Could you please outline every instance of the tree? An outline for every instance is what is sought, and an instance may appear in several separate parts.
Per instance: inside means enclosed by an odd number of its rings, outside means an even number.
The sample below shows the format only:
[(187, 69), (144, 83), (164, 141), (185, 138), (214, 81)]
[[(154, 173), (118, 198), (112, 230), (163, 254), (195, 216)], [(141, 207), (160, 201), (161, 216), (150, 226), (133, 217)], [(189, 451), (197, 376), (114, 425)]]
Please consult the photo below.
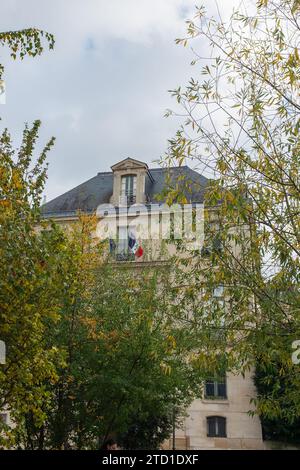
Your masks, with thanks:
[[(47, 398), (47, 393), (42, 382), (56, 380), (55, 363), (60, 361), (57, 350), (53, 345), (47, 345), (45, 335), (46, 327), (51, 328), (58, 319), (58, 294), (59, 289), (56, 257), (61, 241), (54, 227), (51, 233), (36, 230), (40, 221), (40, 203), (46, 177), (45, 159), (54, 141), (51, 138), (33, 164), (32, 159), (41, 122), (36, 121), (31, 128), (26, 126), (23, 135), (23, 139), (19, 150), (14, 150), (10, 135), (6, 129), (0, 137), (0, 254), (1, 258), (0, 275), (0, 337), (5, 342), (7, 350), (6, 363), (0, 368), (0, 410), (8, 409), (17, 423), (20, 415), (30, 412), (38, 423), (43, 420), (42, 402)], [(12, 438), (15, 431), (6, 429)]]
[(85, 327), (82, 321), (84, 314), (83, 304), (88, 301), (90, 289), (92, 284), (92, 274), (96, 261), (99, 262), (98, 250), (90, 251), (91, 231), (94, 225), (94, 219), (82, 216), (79, 223), (66, 233), (63, 229), (48, 221), (44, 221), (48, 240), (59, 240), (58, 250), (53, 249), (54, 253), (52, 267), (57, 273), (56, 281), (57, 289), (54, 295), (58, 308), (59, 321), (54, 325), (49, 323), (44, 333), (45, 343), (59, 352), (62, 360), (56, 369), (57, 379), (55, 383), (45, 380), (42, 385), (47, 392), (48, 399), (42, 402), (44, 421), (37, 422), (31, 412), (25, 413), (20, 417), (17, 443), (26, 449), (61, 448), (68, 448), (71, 433), (76, 432), (78, 421), (74, 415), (74, 400), (78, 393), (83, 400), (81, 393), (82, 383), (86, 377), (83, 365), (82, 348), (86, 341)]
[[(200, 171), (204, 171), (213, 178), (207, 192), (206, 206), (216, 209), (207, 210), (206, 231), (207, 243), (217, 239), (217, 249), (211, 245), (190, 258), (190, 295), (201, 287), (201, 303), (198, 298), (193, 326), (201, 326), (204, 344), (209, 352), (215, 339), (214, 331), (224, 332), (219, 347), (226, 355), (229, 367), (243, 370), (254, 365), (262, 356), (264, 365), (268, 370), (281, 363), (277, 375), (283, 374), (289, 386), (282, 389), (279, 398), (271, 385), (268, 395), (258, 396), (257, 411), (268, 417), (294, 422), (300, 418), (299, 383), (297, 365), (292, 363), (292, 341), (300, 338), (299, 250), (300, 202), (299, 171), (299, 85), (300, 58), (298, 49), (300, 36), (300, 2), (285, 0), (260, 0), (247, 12), (242, 6), (226, 24), (222, 19), (209, 18), (204, 7), (197, 8), (195, 18), (187, 23), (187, 36), (176, 41), (185, 46), (192, 42), (195, 55), (192, 65), (202, 64), (201, 71), (204, 78), (191, 78), (186, 88), (180, 87), (172, 92), (185, 116), (184, 122), (170, 143), (165, 161), (180, 164), (190, 159)], [(215, 298), (213, 308), (205, 309), (205, 301), (220, 284), (224, 289), (225, 309)], [(178, 288), (189, 283), (185, 274), (178, 281)], [(195, 50), (197, 42), (208, 51), (204, 54)], [(293, 406), (281, 405), (292, 402)], [(167, 115), (175, 114), (168, 110)]]
[[(0, 388), (1, 392), (0, 409), (13, 410), (12, 415), (15, 419), (20, 413), (30, 410), (37, 421), (42, 420), (41, 400), (46, 396), (40, 382), (44, 377), (54, 381), (55, 376), (54, 359), (56, 353), (55, 349), (50, 348), (42, 355), (44, 323), (56, 317), (55, 308), (52, 297), (48, 295), (51, 290), (51, 278), (47, 287), (47, 277), (50, 273), (45, 267), (45, 259), (51, 256), (50, 248), (44, 239), (43, 234), (39, 237), (35, 232), (36, 224), (39, 220), (39, 212), (40, 200), (46, 177), (45, 158), (55, 139), (51, 139), (41, 152), (35, 164), (31, 160), (37, 138), (40, 122), (36, 121), (31, 128), (25, 127), (21, 148), (16, 152), (13, 148), (11, 138), (6, 128), (2, 134), (0, 140), (0, 250), (2, 258), (0, 280), (1, 311), (0, 337), (8, 350), (6, 365), (0, 369)], [(24, 30), (0, 32), (0, 46), (7, 46), (13, 59), (39, 55), (44, 51), (44, 40), (52, 50), (54, 46), (54, 38), (52, 34), (35, 28), (22, 29)], [(0, 422), (0, 445), (12, 443), (14, 432)], [(0, 62), (0, 81), (4, 72), (4, 67)], [(45, 287), (45, 297), (40, 291)], [(7, 432), (5, 438), (2, 428)]]
[[(300, 439), (300, 419), (297, 417), (298, 413), (298, 398), (299, 386), (295, 388), (295, 380), (292, 374), (289, 365), (282, 356), (281, 350), (277, 358), (275, 356), (272, 363), (269, 361), (264, 361), (264, 357), (259, 357), (256, 365), (255, 378), (255, 382), (259, 398), (260, 410), (264, 439), (268, 440), (295, 443), (299, 443)], [(286, 392), (291, 386), (291, 390), (288, 395)], [(296, 417), (292, 420), (290, 418), (291, 414)], [(276, 412), (279, 408), (280, 412)]]
[(45, 405), (46, 418), (42, 424), (33, 422), (31, 414), (24, 415), (18, 443), (26, 448), (98, 448), (107, 437), (113, 435), (127, 448), (142, 449), (156, 448), (171, 434), (174, 418), (178, 425), (185, 414), (185, 410), (194, 398), (201, 395), (203, 376), (194, 366), (193, 351), (198, 339), (187, 323), (180, 320), (180, 315), (173, 317), (176, 292), (172, 288), (173, 282), (169, 267), (164, 266), (157, 270), (151, 266), (146, 269), (117, 267), (106, 260), (102, 244), (98, 245), (91, 236), (96, 224), (96, 219), (81, 216), (79, 221), (65, 235), (64, 249), (59, 256), (61, 266), (59, 270), (65, 278), (61, 280), (61, 301), (60, 320), (46, 335), (50, 343), (62, 352), (65, 362), (58, 372), (59, 378), (57, 382), (45, 385), (51, 399)]
[(96, 284), (95, 297), (95, 317), (100, 318), (98, 346), (103, 352), (102, 370), (94, 369), (94, 388), (105, 391), (96, 414), (102, 417), (99, 433), (104, 440), (111, 433), (117, 435), (120, 441), (129, 448), (138, 449), (157, 448), (171, 433), (174, 416), (178, 424), (194, 397), (201, 396), (203, 378), (194, 367), (191, 358), (195, 339), (187, 324), (172, 316), (175, 296), (172, 286), (173, 281), (170, 267), (166, 266), (156, 269), (152, 266), (147, 268), (126, 269), (119, 268), (112, 270), (108, 266), (108, 271), (101, 276), (101, 284)]

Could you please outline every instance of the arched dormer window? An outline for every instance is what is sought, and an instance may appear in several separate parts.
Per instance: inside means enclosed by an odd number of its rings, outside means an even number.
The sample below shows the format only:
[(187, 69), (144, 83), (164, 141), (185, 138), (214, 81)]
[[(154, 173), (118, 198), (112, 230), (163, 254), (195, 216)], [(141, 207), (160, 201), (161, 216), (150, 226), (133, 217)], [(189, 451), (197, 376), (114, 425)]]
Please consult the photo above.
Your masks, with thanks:
[(133, 174), (128, 174), (130, 175), (125, 175), (121, 177), (121, 196), (127, 204), (134, 204), (136, 201), (136, 188), (137, 176)]

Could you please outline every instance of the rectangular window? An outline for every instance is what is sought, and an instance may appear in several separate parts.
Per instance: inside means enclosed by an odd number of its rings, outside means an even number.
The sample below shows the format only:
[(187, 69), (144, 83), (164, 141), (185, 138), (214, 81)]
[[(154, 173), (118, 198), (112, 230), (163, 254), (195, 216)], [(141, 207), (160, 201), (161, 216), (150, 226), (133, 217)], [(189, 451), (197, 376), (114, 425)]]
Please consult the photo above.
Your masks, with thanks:
[(214, 398), (215, 396), (215, 382), (213, 381), (206, 381), (205, 384), (205, 398)]
[(223, 382), (217, 382), (217, 398), (226, 399), (227, 397), (226, 382), (225, 378)]
[(122, 176), (121, 191), (121, 197), (126, 199), (127, 204), (130, 204), (135, 203), (136, 199), (136, 176), (134, 175), (125, 175), (127, 176)]
[(205, 383), (205, 394), (204, 394), (206, 399), (226, 399), (227, 397), (226, 377), (222, 377), (222, 378), (214, 380), (207, 380)]
[(117, 252), (120, 254), (124, 254), (128, 253), (128, 230), (126, 226), (120, 226), (119, 229), (118, 233), (118, 237)]
[(226, 428), (226, 418), (218, 416), (209, 416), (211, 417), (207, 417), (207, 436), (210, 437), (227, 437)]
[(116, 244), (115, 252), (117, 261), (131, 261), (135, 259), (134, 255), (130, 249), (129, 248), (129, 235), (134, 231), (134, 227), (130, 227), (130, 229), (126, 226), (119, 226), (118, 229), (118, 238)]

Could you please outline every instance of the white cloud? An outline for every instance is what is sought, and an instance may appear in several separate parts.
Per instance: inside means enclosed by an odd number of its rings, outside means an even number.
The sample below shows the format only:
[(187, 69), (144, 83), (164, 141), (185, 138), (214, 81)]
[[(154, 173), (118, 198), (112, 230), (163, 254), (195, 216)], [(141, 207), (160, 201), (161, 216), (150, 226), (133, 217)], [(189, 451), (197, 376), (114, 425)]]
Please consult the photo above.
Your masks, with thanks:
[[(162, 118), (165, 108), (173, 105), (166, 90), (185, 83), (194, 70), (189, 67), (191, 56), (188, 51), (174, 44), (174, 39), (183, 35), (185, 30), (184, 19), (193, 15), (195, 0), (52, 0), (48, 2), (39, 0), (1, 0), (1, 30), (17, 29), (32, 26), (48, 30), (54, 34), (56, 39), (55, 50), (37, 58), (13, 62), (5, 54), (0, 57), (6, 68), (6, 105), (1, 106), (2, 127), (7, 125), (14, 135), (19, 137), (25, 121), (31, 122), (35, 118), (42, 119), (41, 141), (52, 135), (57, 136), (57, 142), (50, 156), (50, 168), (47, 189), (48, 199), (94, 175), (98, 171), (107, 170), (116, 161), (129, 155), (134, 156), (150, 163), (164, 152), (167, 140), (173, 133), (179, 123)], [(220, 1), (222, 15), (227, 14), (238, 0)], [(214, 2), (206, 0), (208, 7), (214, 11)]]
[(193, 11), (195, 0), (84, 0), (53, 0), (47, 3), (38, 0), (20, 1), (4, 0), (1, 13), (2, 27), (11, 27), (12, 23), (17, 27), (22, 27), (33, 24), (43, 28), (59, 33), (60, 37), (64, 37), (64, 41), (69, 47), (72, 42), (75, 46), (84, 37), (91, 35), (100, 40), (108, 37), (122, 39), (135, 42), (151, 41), (151, 35), (159, 35), (163, 37), (173, 34), (183, 29), (183, 22), (180, 12), (184, 10), (186, 16)]

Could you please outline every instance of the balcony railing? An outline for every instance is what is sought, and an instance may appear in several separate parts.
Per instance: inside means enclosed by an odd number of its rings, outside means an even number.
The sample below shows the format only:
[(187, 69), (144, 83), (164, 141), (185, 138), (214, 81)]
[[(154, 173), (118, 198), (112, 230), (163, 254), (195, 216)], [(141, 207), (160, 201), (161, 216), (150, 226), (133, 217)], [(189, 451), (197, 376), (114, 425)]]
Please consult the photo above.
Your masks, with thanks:
[(115, 261), (122, 262), (134, 261), (135, 259), (135, 258), (134, 254), (130, 252), (126, 252), (120, 253), (115, 252), (113, 255)]
[(119, 204), (122, 206), (128, 206), (132, 205), (136, 203), (136, 195), (134, 194), (124, 194), (126, 195), (121, 195), (119, 199)]

